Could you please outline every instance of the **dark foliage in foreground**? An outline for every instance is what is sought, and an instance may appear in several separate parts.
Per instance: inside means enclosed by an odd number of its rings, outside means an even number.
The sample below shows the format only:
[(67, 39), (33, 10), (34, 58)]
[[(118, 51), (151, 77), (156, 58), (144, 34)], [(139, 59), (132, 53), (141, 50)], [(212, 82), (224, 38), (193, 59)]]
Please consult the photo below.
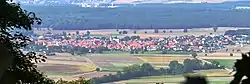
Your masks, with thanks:
[[(229, 83), (232, 84), (240, 84), (240, 82), (242, 82), (241, 84), (250, 84), (250, 78), (249, 80), (250, 74), (249, 70), (250, 72), (250, 66), (249, 68), (250, 63), (250, 59), (249, 55), (250, 57), (250, 52), (246, 53), (248, 54), (242, 54), (242, 59), (236, 61), (234, 67), (236, 68), (233, 70), (237, 72), (234, 74), (234, 79)], [(248, 78), (243, 80), (242, 80), (243, 76), (245, 76)]]
[(208, 84), (208, 82), (206, 78), (207, 77), (201, 76), (185, 76), (185, 81), (180, 84)]

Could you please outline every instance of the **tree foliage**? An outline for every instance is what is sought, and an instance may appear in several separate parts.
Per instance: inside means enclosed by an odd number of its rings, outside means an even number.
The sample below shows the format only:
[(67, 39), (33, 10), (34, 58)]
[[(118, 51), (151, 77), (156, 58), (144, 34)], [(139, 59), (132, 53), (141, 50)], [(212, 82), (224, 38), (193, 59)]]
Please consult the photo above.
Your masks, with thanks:
[[(126, 10), (120, 9), (113, 11), (107, 11), (102, 9), (98, 10), (94, 9), (84, 9), (80, 7), (72, 6), (24, 6), (28, 9), (37, 13), (44, 21), (42, 25), (38, 25), (37, 27), (51, 27), (57, 29), (97, 29), (104, 29), (108, 28), (119, 29), (117, 28), (124, 29), (128, 28), (131, 29), (147, 29), (151, 28), (152, 29), (157, 28), (161, 29), (172, 28), (207, 28), (212, 27), (215, 25), (219, 27), (245, 27), (249, 26), (250, 18), (246, 18), (250, 14), (249, 10), (221, 10), (217, 7), (229, 8), (237, 6), (237, 5), (230, 3), (223, 3), (215, 5), (211, 4), (201, 4), (197, 5), (189, 4), (180, 4), (170, 5), (161, 4), (153, 5), (158, 7), (155, 7), (150, 8), (150, 10), (144, 10), (148, 8), (142, 7), (137, 9), (123, 8)], [(119, 18), (115, 18), (112, 14), (115, 14), (119, 12), (126, 12), (124, 13), (119, 13)], [(239, 4), (250, 5), (246, 1)], [(103, 17), (100, 17), (99, 13), (102, 13)], [(150, 14), (152, 13), (158, 13), (156, 14)], [(163, 18), (167, 16), (169, 18)], [(135, 18), (137, 19), (130, 19)], [(98, 17), (98, 19), (95, 18)]]
[(218, 27), (216, 26), (215, 27), (214, 25), (213, 30), (215, 33), (218, 29)]
[[(234, 79), (229, 83), (232, 84), (248, 84), (250, 83), (249, 79), (250, 75), (249, 71), (250, 69), (249, 64), (250, 66), (250, 52), (246, 53), (248, 54), (242, 54), (242, 59), (237, 60), (234, 65), (234, 71), (236, 71), (235, 75), (234, 73)], [(243, 76), (245, 76), (248, 78), (243, 80), (242, 80)], [(243, 83), (240, 83), (241, 82)]]
[[(19, 4), (15, 3), (7, 3), (6, 0), (1, 0), (0, 3), (0, 11), (1, 9), (0, 18), (0, 46), (2, 50), (0, 51), (8, 54), (1, 55), (0, 64), (0, 83), (3, 84), (56, 84), (56, 82), (55, 81), (48, 78), (42, 73), (37, 69), (37, 67), (36, 63), (45, 62), (46, 58), (45, 56), (36, 54), (35, 52), (31, 52), (25, 53), (21, 50), (28, 45), (31, 41), (28, 36), (24, 35), (18, 31), (21, 30), (28, 31), (32, 30), (32, 25), (36, 23), (41, 24), (41, 19), (36, 17), (35, 13), (26, 11), (21, 8)], [(78, 81), (73, 81), (73, 83), (67, 83), (70, 84), (79, 84), (79, 81), (81, 81), (81, 83), (80, 84), (89, 84), (89, 81), (84, 80), (77, 80)]]
[(198, 56), (197, 53), (194, 52), (190, 55), (194, 58), (196, 58)]
[(54, 83), (53, 81), (47, 78), (42, 73), (37, 70), (35, 63), (44, 62), (46, 57), (41, 55), (37, 55), (36, 53), (32, 52), (26, 53), (26, 54), (21, 51), (21, 48), (27, 46), (30, 41), (28, 37), (18, 32), (18, 31), (9, 33), (11, 32), (9, 31), (16, 31), (14, 30), (19, 29), (28, 30), (26, 31), (32, 30), (31, 26), (35, 23), (41, 24), (41, 19), (37, 18), (35, 14), (22, 9), (19, 4), (13, 3), (8, 3), (5, 1), (0, 0), (0, 11), (1, 9), (0, 18), (0, 32), (1, 44), (6, 46), (0, 46), (3, 47), (7, 47), (10, 54), (7, 59), (8, 60), (0, 58), (2, 62), (6, 62), (8, 63), (4, 65), (8, 67), (4, 67), (0, 68), (5, 72), (1, 75), (1, 83), (15, 84), (16, 83), (26, 83), (39, 84), (43, 83), (50, 84)]

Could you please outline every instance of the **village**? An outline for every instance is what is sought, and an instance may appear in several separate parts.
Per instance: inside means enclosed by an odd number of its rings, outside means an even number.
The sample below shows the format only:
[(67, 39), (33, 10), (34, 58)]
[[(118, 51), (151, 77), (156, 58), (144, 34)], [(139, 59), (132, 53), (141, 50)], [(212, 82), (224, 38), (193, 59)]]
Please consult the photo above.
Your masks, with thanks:
[[(149, 51), (158, 51), (189, 52), (197, 52), (210, 53), (216, 51), (214, 50), (224, 49), (228, 45), (245, 44), (249, 43), (249, 37), (246, 35), (238, 35), (240, 34), (234, 35), (201, 35), (197, 36), (191, 35), (178, 36), (158, 37), (154, 37), (140, 38), (140, 36), (124, 36), (126, 37), (102, 36), (97, 37), (95, 36), (91, 36), (91, 32), (87, 31), (84, 35), (84, 33), (79, 33), (79, 31), (75, 31), (77, 32), (71, 34), (69, 33), (63, 32), (58, 34), (54, 34), (50, 32), (48, 32), (42, 35), (34, 37), (33, 35), (32, 41), (33, 40), (29, 47), (27, 47), (27, 50), (32, 49), (30, 50), (38, 49), (34, 51), (41, 52), (43, 52), (49, 54), (57, 52), (64, 52), (68, 51), (69, 53), (73, 53), (68, 49), (72, 49), (77, 47), (81, 48), (85, 48), (83, 49), (77, 49), (80, 50), (84, 50), (77, 54), (90, 53), (100, 53), (104, 51), (124, 51), (129, 52), (132, 54), (136, 53), (134, 54), (143, 53)], [(236, 50), (239, 51), (241, 50)]]

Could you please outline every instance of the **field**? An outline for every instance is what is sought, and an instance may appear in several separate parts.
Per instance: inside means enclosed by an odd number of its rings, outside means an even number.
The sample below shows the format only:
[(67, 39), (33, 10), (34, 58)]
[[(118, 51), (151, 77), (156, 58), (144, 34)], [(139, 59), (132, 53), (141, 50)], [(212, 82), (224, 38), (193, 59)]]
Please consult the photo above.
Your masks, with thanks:
[[(179, 61), (180, 63), (187, 58), (191, 58), (190, 54), (159, 54), (159, 52), (151, 52), (143, 54), (133, 55), (129, 54), (129, 52), (113, 51), (115, 52), (103, 52), (103, 54), (88, 54), (80, 56), (74, 56), (70, 54), (66, 53), (56, 53), (56, 56), (48, 56), (47, 62), (45, 63), (38, 64), (38, 68), (42, 71), (46, 73), (49, 77), (56, 80), (60, 78), (67, 80), (71, 80), (76, 79), (79, 77), (83, 77), (87, 79), (94, 77), (99, 77), (104, 75), (113, 74), (117, 74), (114, 72), (121, 71), (125, 67), (135, 64), (150, 63), (157, 69), (164, 67), (167, 67), (167, 65), (170, 61), (175, 60)], [(158, 30), (161, 32), (158, 34), (153, 33), (154, 30), (137, 30), (137, 34), (131, 33), (136, 30), (128, 30), (128, 34), (124, 35), (118, 35), (118, 32), (115, 30), (89, 30), (93, 35), (100, 36), (100, 35), (105, 36), (115, 35), (120, 37), (136, 35), (140, 36), (141, 38), (148, 37), (165, 37), (169, 36), (190, 35), (204, 35), (204, 34), (208, 35), (214, 31), (210, 28), (205, 29), (192, 29), (187, 33), (183, 33), (182, 30), (173, 30), (172, 29), (173, 33), (169, 33), (170, 30), (166, 30), (168, 33), (162, 33), (163, 30)], [(244, 45), (244, 47), (234, 46), (228, 46), (229, 50), (230, 51), (226, 52), (222, 49), (215, 53), (208, 54), (208, 56), (204, 56), (205, 53), (198, 53), (198, 58), (203, 59), (207, 61), (216, 61), (230, 69), (233, 64), (235, 59), (240, 59), (241, 52), (233, 52), (234, 56), (230, 58), (229, 54), (232, 49), (240, 48), (243, 52), (247, 52), (247, 50), (250, 50), (250, 45)], [(115, 82), (115, 83), (124, 84), (124, 83), (129, 84), (143, 84), (147, 83), (148, 84), (158, 82), (165, 82), (168, 84), (175, 84), (185, 79), (181, 75), (177, 76), (171, 76), (161, 76), (145, 77), (134, 79), (122, 81)], [(208, 76), (209, 81), (211, 81), (211, 84), (224, 84), (230, 80), (231, 80), (231, 76), (227, 70), (205, 70), (203, 71), (198, 71), (195, 73), (202, 74)], [(218, 32), (212, 34), (218, 35), (222, 34), (227, 30), (234, 28), (219, 28)], [(34, 31), (38, 34), (42, 34), (49, 31)], [(63, 32), (63, 30), (51, 30), (55, 33), (59, 33)], [(77, 30), (67, 30), (67, 33), (75, 33)], [(96, 68), (100, 68), (102, 70), (99, 72), (95, 72)], [(80, 33), (86, 33), (87, 30), (80, 30)], [(148, 31), (147, 35), (143, 32)]]
[[(184, 81), (184, 79), (183, 75), (164, 75), (162, 76), (156, 76), (144, 77), (128, 80), (121, 81), (117, 82), (113, 82), (116, 84), (154, 84), (158, 82), (163, 82), (165, 84), (178, 84), (182, 81)], [(225, 84), (229, 82), (232, 78), (231, 75), (228, 74), (230, 73), (224, 70), (200, 70), (202, 71), (198, 71), (195, 73), (193, 75), (198, 75), (196, 74), (204, 75), (208, 77), (207, 79), (209, 80), (210, 84)], [(189, 74), (187, 75), (192, 75), (192, 74), (193, 73)], [(216, 73), (218, 74), (213, 74)]]
[(211, 59), (207, 61), (215, 61), (220, 63), (220, 65), (222, 65), (226, 67), (227, 68), (233, 69), (231, 68), (234, 66), (234, 62), (237, 60), (227, 59)]
[[(81, 33), (87, 33), (85, 32), (90, 31), (91, 33), (91, 34), (99, 36), (119, 36), (117, 37), (124, 36), (139, 36), (143, 38), (150, 37), (163, 37), (174, 36), (189, 35), (193, 35), (197, 36), (202, 35), (210, 35), (210, 33), (212, 33), (216, 35), (223, 34), (224, 34), (224, 32), (228, 30), (237, 29), (233, 27), (222, 27), (218, 29), (217, 32), (213, 32), (213, 29), (211, 28), (199, 28), (189, 29), (189, 32), (185, 33), (183, 33), (183, 29), (159, 29), (159, 33), (157, 34), (155, 34), (153, 29), (134, 30), (130, 29), (121, 29), (118, 31), (128, 31), (128, 34), (120, 35), (119, 34), (115, 29), (109, 29), (95, 30), (50, 30), (54, 33), (61, 33), (65, 31), (65, 32), (73, 34), (73, 33), (77, 33), (75, 32), (78, 31)], [(41, 34), (40, 35), (49, 31), (45, 30), (43, 31), (33, 31), (37, 34)], [(132, 32), (134, 31), (138, 32), (135, 34)], [(163, 30), (167, 31), (165, 32), (167, 33), (163, 33)], [(147, 31), (147, 34), (145, 34), (145, 31)], [(245, 29), (243, 28), (237, 28), (240, 29)], [(171, 31), (172, 31), (172, 33), (168, 33)]]

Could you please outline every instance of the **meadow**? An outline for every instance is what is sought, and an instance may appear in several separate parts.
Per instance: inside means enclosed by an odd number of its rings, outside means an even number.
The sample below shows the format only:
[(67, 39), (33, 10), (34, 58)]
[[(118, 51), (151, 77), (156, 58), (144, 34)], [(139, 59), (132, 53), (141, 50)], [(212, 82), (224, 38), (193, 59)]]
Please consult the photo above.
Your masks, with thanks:
[(215, 61), (219, 63), (221, 65), (227, 67), (225, 68), (229, 68), (232, 69), (236, 60), (230, 59), (211, 59), (207, 61)]
[[(192, 73), (181, 75), (168, 75), (156, 76), (142, 77), (134, 79), (121, 81), (117, 82), (113, 82), (116, 84), (125, 84), (123, 83), (128, 84), (154, 84), (158, 82), (161, 82), (165, 84), (178, 84), (183, 81), (185, 80), (184, 77), (184, 75), (202, 75), (206, 76), (210, 84), (227, 84), (232, 78), (229, 73), (230, 72), (228, 72), (224, 70), (203, 70), (199, 71), (194, 72), (196, 73)], [(217, 73), (218, 74), (213, 74), (213, 73)]]

